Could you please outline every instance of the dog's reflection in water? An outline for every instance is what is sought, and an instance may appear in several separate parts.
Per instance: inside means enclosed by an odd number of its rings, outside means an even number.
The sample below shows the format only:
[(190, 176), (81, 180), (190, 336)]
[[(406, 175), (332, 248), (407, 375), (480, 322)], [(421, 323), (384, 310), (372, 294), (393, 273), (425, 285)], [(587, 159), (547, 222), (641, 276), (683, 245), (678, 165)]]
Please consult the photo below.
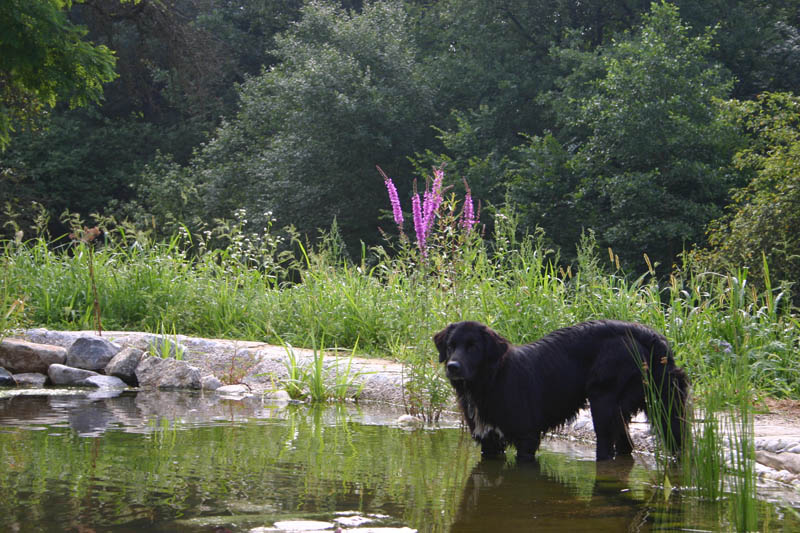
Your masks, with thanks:
[(645, 503), (637, 499), (629, 489), (629, 475), (636, 461), (628, 455), (603, 462), (576, 461), (577, 468), (557, 469), (549, 468), (546, 456), (535, 462), (510, 464), (502, 460), (482, 460), (475, 466), (465, 487), (463, 497), (451, 529), (452, 532), (514, 531), (649, 531), (652, 525), (648, 520), (648, 510)]

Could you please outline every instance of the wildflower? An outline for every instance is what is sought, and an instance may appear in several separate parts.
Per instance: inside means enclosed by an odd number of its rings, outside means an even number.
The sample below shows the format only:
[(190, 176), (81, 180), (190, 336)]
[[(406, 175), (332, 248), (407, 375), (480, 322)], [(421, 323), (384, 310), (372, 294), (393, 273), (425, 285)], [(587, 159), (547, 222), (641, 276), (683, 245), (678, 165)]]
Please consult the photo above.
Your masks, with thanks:
[[(422, 208), (419, 194), (415, 192), (412, 198), (412, 210), (414, 226), (417, 238), (417, 244), (424, 257), (426, 254), (426, 230), (424, 222)], [(416, 187), (416, 180), (415, 182), (415, 189)]]
[(477, 222), (474, 210), (473, 200), (471, 195), (471, 191), (465, 179), (464, 183), (466, 188), (466, 192), (461, 223), (460, 224), (462, 228), (466, 229), (467, 232), (471, 231)]
[(388, 193), (392, 208), (394, 220), (402, 232), (403, 218), (401, 206), (396, 187), (391, 179), (384, 172), (377, 164), (376, 167), (384, 179), (384, 182)]
[(426, 190), (424, 197), (423, 208), (423, 221), (426, 235), (432, 229), (433, 223), (437, 212), (443, 200), (442, 193), (443, 169), (434, 169), (434, 179), (433, 184), (430, 190)]

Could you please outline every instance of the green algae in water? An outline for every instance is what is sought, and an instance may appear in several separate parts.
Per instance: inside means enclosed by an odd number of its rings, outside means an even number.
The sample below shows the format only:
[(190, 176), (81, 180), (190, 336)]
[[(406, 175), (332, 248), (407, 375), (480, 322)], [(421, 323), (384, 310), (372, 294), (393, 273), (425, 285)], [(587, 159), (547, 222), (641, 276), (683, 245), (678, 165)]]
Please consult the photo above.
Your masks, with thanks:
[[(439, 531), (591, 530), (596, 531), (692, 529), (713, 531), (730, 529), (719, 507), (675, 491), (667, 502), (651, 484), (652, 474), (638, 459), (595, 464), (593, 448), (547, 440), (536, 464), (523, 464), (501, 461), (481, 461), (479, 451), (459, 427), (408, 431), (391, 424), (401, 413), (383, 408), (347, 406), (269, 405), (256, 400), (236, 401), (184, 393), (127, 393), (111, 398), (91, 398), (84, 395), (23, 396), (0, 399), (0, 492), (0, 531), (165, 531), (176, 532), (261, 531), (278, 523), (319, 522), (347, 529), (361, 527)], [(770, 531), (800, 529), (797, 515), (760, 500), (761, 516), (769, 518)]]

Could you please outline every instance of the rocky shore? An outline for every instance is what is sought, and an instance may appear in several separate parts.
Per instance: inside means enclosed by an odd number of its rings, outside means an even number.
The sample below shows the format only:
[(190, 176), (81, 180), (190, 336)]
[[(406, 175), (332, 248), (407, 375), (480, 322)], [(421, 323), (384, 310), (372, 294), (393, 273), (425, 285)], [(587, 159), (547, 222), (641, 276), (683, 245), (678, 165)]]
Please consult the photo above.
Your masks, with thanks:
[[(232, 397), (269, 396), (287, 399), (277, 383), (287, 375), (287, 348), (255, 342), (208, 339), (178, 335), (158, 335), (134, 332), (104, 332), (101, 338), (91, 331), (65, 332), (38, 328), (25, 331), (0, 343), (0, 385), (36, 387), (47, 385), (94, 387), (101, 389), (134, 387), (160, 390), (201, 389)], [(755, 438), (758, 473), (760, 477), (792, 486), (800, 491), (800, 403), (786, 401), (782, 402), (770, 401), (755, 415)], [(400, 364), (388, 360), (356, 358), (345, 355), (328, 354), (324, 359), (329, 376), (348, 368), (353, 381), (360, 389), (359, 401), (403, 405), (403, 370)], [(564, 426), (554, 437), (590, 442), (595, 438), (590, 414), (586, 409), (571, 423)], [(644, 416), (640, 414), (631, 425), (631, 435), (637, 450), (653, 450), (653, 439)], [(311, 350), (293, 349), (293, 355), (300, 365), (309, 364), (314, 354)], [(413, 424), (419, 422), (407, 417), (404, 422)], [(454, 419), (459, 415), (453, 411), (447, 414)]]

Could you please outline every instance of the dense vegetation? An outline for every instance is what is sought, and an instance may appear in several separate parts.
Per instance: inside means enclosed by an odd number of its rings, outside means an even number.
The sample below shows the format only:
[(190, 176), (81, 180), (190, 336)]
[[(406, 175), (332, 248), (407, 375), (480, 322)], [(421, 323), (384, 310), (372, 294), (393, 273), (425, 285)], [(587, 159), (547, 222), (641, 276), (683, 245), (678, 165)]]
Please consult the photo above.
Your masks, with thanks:
[(172, 236), (181, 226), (198, 233), (246, 208), (248, 231), (259, 231), (272, 219), (314, 239), (335, 220), (352, 256), (357, 256), (361, 243), (378, 244), (383, 192), (375, 164), (395, 178), (400, 198), (409, 198), (414, 177), (422, 179), (432, 166), (447, 163), (449, 185), (463, 190), (462, 178), (482, 202), (485, 224), (498, 206), (514, 204), (523, 230), (541, 228), (564, 262), (575, 261), (575, 246), (584, 230), (592, 229), (601, 248), (612, 246), (626, 269), (644, 272), (642, 254), (647, 253), (660, 276), (667, 276), (683, 251), (711, 246), (700, 257), (714, 268), (759, 268), (765, 251), (775, 279), (796, 280), (800, 244), (791, 231), (800, 211), (795, 184), (800, 70), (800, 1), (744, 0), (713, 2), (588, 1), (580, 3), (466, 0), (301, 1), (142, 0), (8, 1), (0, 9), (0, 86), (2, 90), (0, 184), (5, 235), (28, 230), (43, 208), (50, 216), (52, 233), (66, 231), (58, 216), (66, 209), (87, 218), (93, 213), (129, 220), (158, 240)]
[[(48, 241), (45, 237), (25, 242), (6, 242), (2, 261), (8, 308), (12, 296), (26, 302), (24, 318), (35, 324), (64, 329), (98, 329), (93, 290), (96, 286), (102, 328), (171, 331), (204, 336), (255, 339), (313, 347), (322, 338), (328, 347), (358, 347), (358, 355), (388, 356), (409, 363), (410, 400), (421, 410), (446, 399), (450, 387), (440, 380), (431, 336), (450, 320), (475, 319), (490, 323), (517, 343), (531, 341), (558, 327), (598, 317), (638, 321), (662, 330), (674, 344), (679, 363), (687, 367), (697, 391), (729, 389), (733, 398), (743, 378), (764, 394), (800, 398), (800, 361), (797, 357), (800, 324), (792, 314), (785, 287), (770, 287), (762, 293), (748, 282), (746, 271), (720, 275), (687, 263), (662, 283), (651, 270), (634, 281), (615, 268), (615, 258), (599, 252), (592, 234), (585, 235), (578, 249), (577, 268), (562, 269), (540, 234), (518, 239), (515, 213), (499, 213), (491, 241), (462, 225), (461, 205), (451, 197), (444, 199), (426, 241), (424, 254), (410, 236), (399, 239), (392, 253), (379, 246), (354, 263), (343, 254), (338, 235), (329, 233), (315, 249), (295, 240), (293, 247), (303, 259), (287, 261), (279, 240), (268, 233), (256, 236), (242, 232), (241, 222), (220, 228), (211, 236), (181, 234), (166, 242), (153, 242), (119, 228), (106, 230), (103, 243)], [(222, 248), (208, 249), (207, 237), (228, 243)]]

